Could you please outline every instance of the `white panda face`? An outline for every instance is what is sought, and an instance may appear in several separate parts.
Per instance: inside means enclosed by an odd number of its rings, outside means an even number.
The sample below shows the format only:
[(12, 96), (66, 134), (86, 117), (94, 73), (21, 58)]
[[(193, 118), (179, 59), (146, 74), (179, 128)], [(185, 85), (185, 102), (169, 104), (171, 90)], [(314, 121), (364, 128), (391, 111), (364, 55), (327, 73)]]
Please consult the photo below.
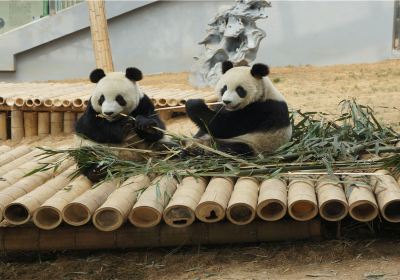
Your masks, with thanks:
[(115, 72), (113, 73), (109, 73), (97, 83), (94, 92), (91, 97), (91, 105), (96, 112), (103, 115), (107, 120), (112, 121), (118, 119), (121, 113), (126, 114), (130, 114), (138, 105), (143, 95), (136, 83), (126, 78), (124, 73)]
[(222, 75), (215, 88), (217, 96), (218, 96), (227, 110), (232, 111), (238, 110), (242, 109), (251, 103), (258, 101), (263, 99), (262, 79), (257, 79), (250, 74), (251, 67), (241, 66), (232, 68), (224, 74)]

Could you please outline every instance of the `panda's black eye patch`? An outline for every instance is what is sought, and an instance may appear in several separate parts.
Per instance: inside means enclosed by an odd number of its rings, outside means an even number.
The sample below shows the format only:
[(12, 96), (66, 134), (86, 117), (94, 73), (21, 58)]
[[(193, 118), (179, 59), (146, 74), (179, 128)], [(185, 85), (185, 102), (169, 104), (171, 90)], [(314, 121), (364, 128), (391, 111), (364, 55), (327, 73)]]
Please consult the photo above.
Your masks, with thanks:
[(98, 104), (101, 106), (105, 100), (105, 99), (104, 95), (101, 95), (98, 101)]
[(226, 84), (225, 86), (221, 88), (220, 92), (221, 96), (222, 96), (227, 89), (227, 88)]
[(127, 103), (125, 99), (124, 100), (123, 96), (119, 95), (117, 95), (116, 99), (115, 99), (120, 106), (125, 106)]
[(236, 89), (236, 91), (239, 96), (239, 97), (244, 98), (247, 94), (246, 90), (241, 86), (238, 86)]

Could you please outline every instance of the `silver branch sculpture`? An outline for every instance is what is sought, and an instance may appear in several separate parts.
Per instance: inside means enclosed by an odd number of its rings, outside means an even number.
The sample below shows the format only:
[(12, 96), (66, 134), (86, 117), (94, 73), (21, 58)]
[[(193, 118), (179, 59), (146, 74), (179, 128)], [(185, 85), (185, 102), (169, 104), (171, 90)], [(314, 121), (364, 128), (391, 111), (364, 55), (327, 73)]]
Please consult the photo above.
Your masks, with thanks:
[(256, 26), (256, 20), (268, 18), (265, 9), (271, 6), (270, 2), (263, 0), (236, 0), (236, 4), (228, 9), (219, 13), (209, 22), (205, 39), (199, 43), (205, 45), (205, 51), (197, 60), (192, 68), (189, 80), (192, 85), (198, 87), (212, 86), (218, 81), (221, 71), (221, 63), (226, 60), (230, 60), (236, 65), (247, 65), (255, 59), (261, 40), (267, 35), (264, 31)]

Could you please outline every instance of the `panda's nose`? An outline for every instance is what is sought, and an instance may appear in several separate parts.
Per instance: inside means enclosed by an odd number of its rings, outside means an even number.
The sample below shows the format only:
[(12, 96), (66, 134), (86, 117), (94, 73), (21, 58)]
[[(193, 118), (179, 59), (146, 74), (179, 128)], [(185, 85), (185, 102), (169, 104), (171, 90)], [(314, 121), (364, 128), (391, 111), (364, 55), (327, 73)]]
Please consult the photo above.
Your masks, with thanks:
[(109, 116), (113, 115), (114, 112), (104, 112), (105, 115)]
[(227, 100), (223, 100), (223, 103), (227, 105), (231, 103), (231, 101)]

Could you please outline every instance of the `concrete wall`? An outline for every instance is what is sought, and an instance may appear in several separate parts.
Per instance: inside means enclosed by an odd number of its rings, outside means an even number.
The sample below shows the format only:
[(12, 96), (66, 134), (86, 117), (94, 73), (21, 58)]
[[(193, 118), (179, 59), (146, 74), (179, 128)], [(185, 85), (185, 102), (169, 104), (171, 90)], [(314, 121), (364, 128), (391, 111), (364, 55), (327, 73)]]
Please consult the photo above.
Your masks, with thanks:
[[(262, 41), (257, 61), (265, 62), (273, 66), (284, 65), (313, 64), (321, 65), (342, 63), (371, 62), (394, 57), (391, 50), (393, 26), (393, 2), (385, 1), (357, 1), (351, 2), (279, 1), (272, 3), (272, 8), (268, 9), (269, 18), (257, 24), (267, 32), (267, 38)], [(233, 1), (160, 1), (109, 20), (109, 30), (115, 68), (120, 70), (130, 66), (138, 67), (147, 73), (188, 71), (193, 63), (193, 57), (200, 54), (202, 47), (196, 44), (204, 37), (208, 21), (216, 12), (220, 6), (233, 3)], [(0, 72), (0, 80), (16, 81), (85, 78), (95, 66), (89, 29), (87, 28), (70, 35), (16, 55), (16, 72)]]

